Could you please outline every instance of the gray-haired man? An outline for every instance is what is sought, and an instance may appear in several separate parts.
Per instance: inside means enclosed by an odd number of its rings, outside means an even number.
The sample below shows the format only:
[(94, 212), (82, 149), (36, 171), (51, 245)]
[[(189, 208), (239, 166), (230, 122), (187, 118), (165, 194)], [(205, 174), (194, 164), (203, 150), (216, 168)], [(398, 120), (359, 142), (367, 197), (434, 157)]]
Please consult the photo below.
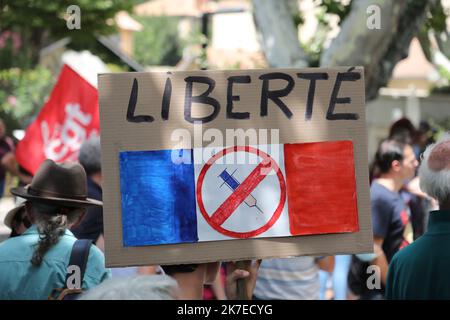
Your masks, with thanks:
[[(87, 176), (88, 196), (91, 198), (98, 200), (102, 200), (102, 192), (101, 183), (102, 179), (101, 168), (101, 153), (100, 138), (97, 136), (92, 136), (82, 144), (78, 158), (80, 163), (86, 171)], [(90, 207), (80, 224), (71, 230), (78, 239), (90, 239), (94, 241), (99, 248), (103, 250), (103, 211), (102, 207)]]
[(420, 186), (423, 191), (438, 201), (439, 209), (430, 213), (428, 229), (426, 233), (412, 244), (397, 253), (392, 260), (388, 272), (386, 295), (387, 299), (450, 299), (450, 251), (448, 245), (450, 241), (450, 135), (446, 135), (436, 143), (428, 147), (424, 153), (423, 160), (419, 170)]

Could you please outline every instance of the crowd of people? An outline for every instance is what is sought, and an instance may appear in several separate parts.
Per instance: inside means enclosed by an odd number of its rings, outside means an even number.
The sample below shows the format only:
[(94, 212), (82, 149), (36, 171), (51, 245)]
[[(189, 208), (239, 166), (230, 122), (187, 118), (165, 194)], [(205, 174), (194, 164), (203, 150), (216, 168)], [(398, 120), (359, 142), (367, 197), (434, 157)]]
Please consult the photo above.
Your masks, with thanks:
[[(450, 237), (450, 135), (444, 135), (435, 143), (432, 139), (430, 126), (422, 122), (417, 130), (408, 119), (401, 119), (393, 124), (387, 138), (380, 143), (370, 170), (370, 188), (374, 251), (366, 254), (312, 257), (307, 256), (247, 262), (245, 269), (232, 262), (105, 269), (103, 227), (101, 150), (99, 137), (92, 137), (83, 143), (79, 153), (79, 163), (57, 163), (47, 159), (32, 178), (21, 170), (14, 158), (14, 144), (5, 134), (5, 125), (0, 120), (0, 188), (3, 193), (6, 172), (19, 177), (20, 185), (10, 190), (17, 198), (16, 207), (9, 211), (4, 222), (11, 230), (10, 238), (0, 243), (0, 299), (235, 299), (244, 297), (237, 291), (238, 283), (244, 283), (244, 296), (257, 300), (278, 299), (404, 299), (419, 298), (450, 299), (450, 281), (446, 271), (450, 264), (450, 251), (443, 246)], [(72, 275), (66, 267), (74, 262), (81, 267), (81, 283), (71, 286)], [(368, 286), (371, 265), (378, 271), (379, 285)]]

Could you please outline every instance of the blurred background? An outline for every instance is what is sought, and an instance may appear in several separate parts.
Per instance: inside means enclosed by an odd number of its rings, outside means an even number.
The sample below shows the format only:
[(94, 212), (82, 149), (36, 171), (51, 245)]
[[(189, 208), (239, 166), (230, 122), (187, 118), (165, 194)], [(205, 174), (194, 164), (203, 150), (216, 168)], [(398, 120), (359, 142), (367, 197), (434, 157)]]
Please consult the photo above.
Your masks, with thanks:
[[(449, 88), (450, 72), (449, 10), (450, 0), (367, 1), (363, 0), (284, 0), (280, 1), (248, 0), (96, 0), (62, 1), (28, 0), (10, 1), (1, 0), (0, 6), (0, 117), (5, 120), (8, 133), (19, 139), (24, 135), (22, 131), (33, 121), (51, 91), (63, 64), (63, 55), (71, 51), (84, 52), (99, 59), (111, 72), (130, 71), (215, 69), (241, 69), (275, 67), (293, 67), (347, 65), (363, 65), (366, 69), (367, 101), (367, 118), (369, 133), (369, 158), (374, 153), (379, 139), (383, 137), (392, 122), (406, 115), (416, 127), (423, 121), (427, 121), (438, 131), (450, 126)], [(80, 29), (69, 29), (68, 7), (76, 4), (80, 10)]]
[(408, 118), (417, 129), (426, 132), (426, 137), (431, 139), (450, 128), (450, 0), (401, 0), (397, 1), (375, 0), (282, 0), (278, 1), (258, 0), (84, 0), (58, 1), (36, 0), (0, 0), (0, 116), (5, 122), (7, 135), (13, 137), (16, 143), (24, 137), (25, 130), (35, 119), (48, 98), (64, 63), (77, 67), (80, 74), (94, 70), (114, 72), (133, 71), (214, 69), (244, 69), (273, 67), (364, 66), (365, 71), (369, 152), (368, 157), (372, 158), (381, 139), (385, 138), (392, 123), (404, 117)]
[[(398, 133), (413, 146), (417, 159), (427, 145), (450, 129), (450, 0), (149, 0), (0, 0), (0, 120), (0, 184), (6, 188), (0, 200), (0, 242), (9, 236), (10, 230), (3, 223), (4, 216), (15, 204), (8, 188), (27, 184), (40, 162), (51, 155), (62, 155), (59, 161), (76, 159), (82, 142), (99, 131), (98, 112), (97, 73), (107, 72), (192, 70), (207, 69), (300, 68), (312, 67), (363, 66), (365, 71), (368, 142), (368, 158), (370, 163), (381, 140)], [(336, 292), (332, 292), (328, 273), (322, 276), (321, 299), (337, 298)], [(344, 279), (344, 299), (348, 267), (339, 269)], [(222, 296), (210, 288), (204, 298)]]

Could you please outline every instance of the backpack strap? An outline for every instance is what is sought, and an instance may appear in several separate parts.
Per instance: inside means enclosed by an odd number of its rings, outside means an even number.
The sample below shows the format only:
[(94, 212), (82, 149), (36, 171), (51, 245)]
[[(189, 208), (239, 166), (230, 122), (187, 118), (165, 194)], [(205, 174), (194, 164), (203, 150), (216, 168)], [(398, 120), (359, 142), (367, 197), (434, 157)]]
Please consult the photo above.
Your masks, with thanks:
[[(82, 284), (87, 263), (91, 246), (93, 241), (90, 239), (80, 239), (75, 241), (72, 248), (69, 264), (69, 266), (73, 265), (77, 265), (80, 269), (81, 284)], [(67, 273), (65, 281), (64, 288), (67, 288), (67, 281), (71, 274)]]

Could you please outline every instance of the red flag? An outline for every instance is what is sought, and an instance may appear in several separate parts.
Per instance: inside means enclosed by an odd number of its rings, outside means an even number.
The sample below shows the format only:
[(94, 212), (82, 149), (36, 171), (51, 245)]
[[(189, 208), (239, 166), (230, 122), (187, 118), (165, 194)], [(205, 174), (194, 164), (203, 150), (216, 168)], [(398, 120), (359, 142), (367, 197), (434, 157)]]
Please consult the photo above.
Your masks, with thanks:
[(92, 135), (98, 135), (99, 127), (98, 95), (97, 90), (83, 78), (68, 66), (64, 65), (58, 80), (48, 100), (40, 112), (37, 118), (28, 128), (23, 139), (19, 143), (16, 150), (16, 157), (19, 164), (30, 172), (34, 174), (44, 160), (48, 158), (57, 162), (70, 161), (76, 161), (81, 144)]

